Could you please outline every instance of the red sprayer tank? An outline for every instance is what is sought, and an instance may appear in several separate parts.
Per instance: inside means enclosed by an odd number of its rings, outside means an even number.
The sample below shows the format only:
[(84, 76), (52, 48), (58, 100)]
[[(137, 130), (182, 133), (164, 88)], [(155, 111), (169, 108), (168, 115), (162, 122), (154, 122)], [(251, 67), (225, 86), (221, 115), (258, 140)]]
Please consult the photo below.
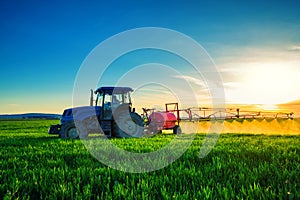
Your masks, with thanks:
[(176, 125), (177, 119), (177, 118), (174, 113), (168, 112), (154, 112), (149, 116), (150, 120), (151, 125), (152, 124), (154, 123), (160, 130), (163, 129), (171, 129)]

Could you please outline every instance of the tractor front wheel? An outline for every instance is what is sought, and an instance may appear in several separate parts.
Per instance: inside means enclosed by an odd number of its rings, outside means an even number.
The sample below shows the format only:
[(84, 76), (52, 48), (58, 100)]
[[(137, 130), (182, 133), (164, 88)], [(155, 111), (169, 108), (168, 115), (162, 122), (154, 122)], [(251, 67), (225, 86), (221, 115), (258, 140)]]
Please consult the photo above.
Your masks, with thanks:
[(60, 138), (66, 139), (68, 138), (72, 138), (74, 139), (79, 137), (79, 134), (74, 123), (75, 122), (67, 122), (67, 123), (62, 125), (60, 134)]

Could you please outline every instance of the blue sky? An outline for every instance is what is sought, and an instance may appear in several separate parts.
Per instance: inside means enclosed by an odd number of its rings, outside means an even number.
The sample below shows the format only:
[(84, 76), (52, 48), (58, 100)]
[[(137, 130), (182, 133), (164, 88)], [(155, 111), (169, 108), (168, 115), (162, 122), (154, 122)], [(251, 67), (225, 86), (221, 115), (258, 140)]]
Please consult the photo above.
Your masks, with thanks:
[[(0, 1), (0, 45), (0, 89), (1, 93), (0, 106), (0, 113), (44, 112), (59, 113), (66, 107), (71, 107), (73, 87), (77, 72), (85, 58), (96, 45), (108, 38), (120, 32), (139, 27), (162, 27), (172, 29), (186, 34), (201, 44), (211, 56), (220, 70), (224, 81), (227, 103), (274, 105), (300, 99), (296, 75), (299, 75), (300, 25), (300, 1), (152, 1), (13, 1)], [(276, 99), (276, 91), (271, 92), (264, 98), (256, 98), (280, 86), (284, 97), (274, 101), (268, 98)], [(278, 80), (281, 84), (259, 90), (260, 86)], [(246, 90), (251, 90), (253, 83), (258, 84), (253, 89), (253, 94), (247, 97), (247, 93), (240, 95)], [(256, 77), (270, 77), (275, 78), (256, 81)], [(260, 70), (265, 74), (255, 74)], [(274, 73), (266, 74), (275, 68)]]

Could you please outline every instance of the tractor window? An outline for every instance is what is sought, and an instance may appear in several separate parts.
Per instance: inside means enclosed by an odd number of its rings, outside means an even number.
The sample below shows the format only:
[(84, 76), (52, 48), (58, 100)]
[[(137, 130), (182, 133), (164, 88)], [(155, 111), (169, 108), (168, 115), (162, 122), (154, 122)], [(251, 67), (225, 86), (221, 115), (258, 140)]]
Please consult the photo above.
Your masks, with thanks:
[(112, 117), (112, 107), (111, 109), (112, 104), (111, 103), (112, 99), (112, 95), (108, 94), (105, 94), (103, 108), (103, 119), (111, 119)]
[(96, 101), (96, 105), (98, 106), (102, 106), (103, 99), (103, 95), (102, 94), (98, 94)]
[(121, 104), (123, 102), (122, 98), (122, 94), (113, 94), (112, 103), (115, 104)]
[(124, 98), (124, 103), (131, 103), (130, 94), (128, 91), (127, 93), (125, 93), (123, 94)]
[(112, 95), (106, 94), (105, 97), (104, 101), (104, 105), (109, 104), (112, 102)]

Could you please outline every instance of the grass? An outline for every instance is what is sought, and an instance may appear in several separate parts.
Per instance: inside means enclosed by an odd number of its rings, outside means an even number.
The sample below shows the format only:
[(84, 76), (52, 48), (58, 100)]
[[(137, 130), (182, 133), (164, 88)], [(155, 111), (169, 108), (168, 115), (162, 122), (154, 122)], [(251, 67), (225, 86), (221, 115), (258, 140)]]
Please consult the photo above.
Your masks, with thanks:
[[(198, 156), (200, 147), (205, 137), (205, 134), (198, 134), (190, 147), (180, 158), (170, 165), (162, 169), (152, 172), (139, 174), (122, 172), (108, 167), (101, 163), (90, 154), (80, 140), (63, 140), (46, 133), (50, 124), (58, 123), (58, 121), (48, 120), (18, 120), (13, 121), (0, 121), (0, 199), (300, 199), (300, 136), (274, 136), (243, 134), (222, 134), (212, 151), (201, 160)], [(153, 138), (131, 139), (111, 139), (118, 147), (135, 152), (149, 152), (160, 148), (171, 141), (174, 135), (158, 135)]]

